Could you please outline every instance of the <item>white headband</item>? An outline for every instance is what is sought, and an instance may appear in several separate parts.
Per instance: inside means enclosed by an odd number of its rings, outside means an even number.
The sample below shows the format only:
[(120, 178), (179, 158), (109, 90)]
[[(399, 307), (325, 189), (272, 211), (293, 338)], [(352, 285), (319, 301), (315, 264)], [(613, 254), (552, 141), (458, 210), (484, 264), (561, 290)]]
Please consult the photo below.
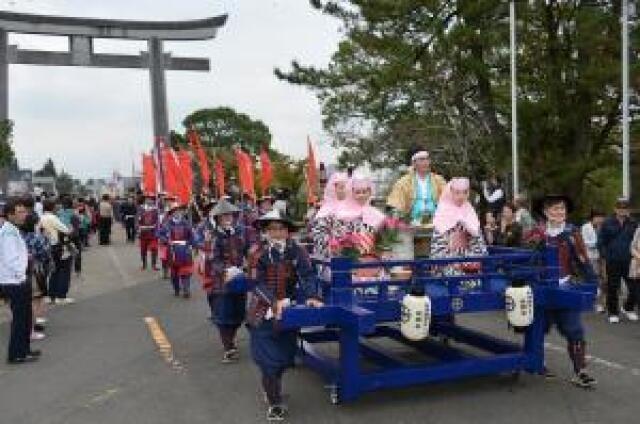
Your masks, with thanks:
[(427, 159), (430, 157), (429, 152), (425, 150), (426, 151), (419, 151), (414, 154), (411, 158), (411, 161), (414, 162), (419, 159)]

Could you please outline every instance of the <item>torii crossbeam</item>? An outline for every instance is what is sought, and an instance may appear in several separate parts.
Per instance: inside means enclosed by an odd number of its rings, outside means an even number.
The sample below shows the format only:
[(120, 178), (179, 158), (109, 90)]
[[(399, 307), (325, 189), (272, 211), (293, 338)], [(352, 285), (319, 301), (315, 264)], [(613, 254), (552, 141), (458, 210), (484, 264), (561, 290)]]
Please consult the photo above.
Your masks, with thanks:
[[(88, 67), (149, 69), (150, 74), (154, 132), (156, 143), (168, 139), (169, 134), (166, 89), (165, 70), (185, 71), (210, 71), (210, 62), (209, 58), (179, 58), (163, 53), (163, 41), (191, 41), (213, 39), (217, 34), (218, 29), (226, 24), (227, 15), (198, 20), (182, 21), (133, 21), (67, 17), (16, 13), (0, 11), (0, 120), (9, 119), (8, 102), (8, 64), (15, 64), (57, 66), (79, 66)], [(67, 52), (59, 52), (21, 49), (14, 45), (8, 45), (8, 33), (30, 34), (69, 37), (69, 47)], [(98, 54), (94, 52), (93, 43), (94, 38), (106, 38), (140, 40), (148, 41), (148, 52), (142, 52), (138, 55)]]

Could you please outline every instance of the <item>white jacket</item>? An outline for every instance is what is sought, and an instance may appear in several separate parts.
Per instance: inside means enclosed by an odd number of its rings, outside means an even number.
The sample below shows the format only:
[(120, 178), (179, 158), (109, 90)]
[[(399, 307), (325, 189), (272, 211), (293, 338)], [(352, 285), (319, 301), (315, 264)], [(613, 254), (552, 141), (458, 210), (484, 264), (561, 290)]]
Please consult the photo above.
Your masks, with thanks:
[(1, 220), (0, 233), (0, 285), (18, 285), (26, 282), (26, 274), (28, 263), (28, 254), (27, 247), (18, 229), (13, 224), (8, 221)]

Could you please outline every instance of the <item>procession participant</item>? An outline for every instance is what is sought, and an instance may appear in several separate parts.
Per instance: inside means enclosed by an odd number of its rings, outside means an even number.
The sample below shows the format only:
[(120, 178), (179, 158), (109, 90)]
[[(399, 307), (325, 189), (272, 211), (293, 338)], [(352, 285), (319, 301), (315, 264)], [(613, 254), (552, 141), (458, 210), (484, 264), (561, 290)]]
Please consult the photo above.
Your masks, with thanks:
[(166, 237), (161, 237), (172, 214), (169, 206), (177, 199), (173, 196), (168, 196), (164, 193), (160, 193), (159, 198), (159, 224), (156, 232), (156, 236), (158, 240), (158, 255), (161, 262), (162, 270), (162, 278), (165, 279), (169, 278), (169, 246)]
[(126, 201), (121, 205), (120, 212), (121, 213), (126, 233), (126, 238), (127, 242), (131, 243), (135, 243), (136, 229), (136, 220), (137, 210), (136, 206), (132, 197), (128, 197)]
[(211, 211), (211, 215), (216, 221), (216, 226), (212, 233), (212, 246), (206, 257), (205, 268), (207, 285), (206, 290), (213, 321), (217, 327), (224, 350), (222, 363), (231, 363), (239, 360), (239, 353), (236, 341), (237, 331), (244, 320), (246, 300), (246, 294), (234, 292), (228, 289), (228, 283), (235, 278), (243, 275), (242, 268), (252, 242), (248, 233), (237, 219), (240, 209), (222, 199)]
[(195, 227), (194, 234), (194, 247), (197, 252), (196, 268), (195, 271), (202, 281), (203, 289), (207, 292), (209, 291), (211, 284), (210, 280), (207, 276), (206, 267), (206, 256), (211, 253), (213, 248), (213, 236), (217, 226), (215, 217), (211, 215), (211, 210), (216, 204), (215, 200), (202, 202), (201, 209), (204, 217), (199, 224)]
[(283, 310), (295, 301), (299, 290), (306, 301), (307, 306), (318, 307), (323, 305), (317, 296), (314, 280), (314, 275), (308, 255), (290, 236), (295, 227), (292, 222), (280, 214), (277, 209), (258, 219), (258, 225), (267, 233), (267, 243), (252, 256), (250, 265), (254, 268), (255, 286), (249, 293), (247, 319), (249, 328), (252, 357), (261, 372), (262, 385), (268, 405), (267, 419), (271, 421), (283, 420), (288, 412), (282, 397), (282, 378), (285, 370), (293, 365), (297, 344), (297, 331), (279, 328), (278, 322), (282, 316)]
[(436, 211), (439, 199), (447, 182), (442, 176), (431, 171), (431, 161), (429, 152), (423, 149), (413, 149), (411, 159), (411, 169), (395, 183), (387, 199), (387, 206), (393, 209), (396, 214), (407, 215), (412, 225), (422, 225), (425, 221), (430, 222)]
[(363, 254), (375, 254), (375, 236), (385, 222), (386, 215), (371, 205), (371, 201), (374, 187), (371, 180), (363, 176), (355, 175), (351, 179), (352, 195), (352, 200), (347, 206), (345, 214), (351, 217), (350, 232), (353, 234), (368, 235), (368, 238), (359, 238), (360, 242), (360, 249)]
[(242, 225), (249, 227), (250, 226), (254, 226), (256, 221), (260, 216), (256, 203), (252, 197), (246, 192), (242, 197), (239, 206), (241, 210), (240, 218), (242, 221)]
[(31, 302), (27, 280), (28, 254), (27, 247), (17, 227), (21, 226), (26, 218), (27, 212), (24, 201), (11, 199), (5, 204), (0, 217), (0, 291), (9, 301), (12, 317), (11, 321), (7, 362), (11, 364), (20, 364), (38, 360), (41, 352), (30, 349), (30, 337), (31, 329), (29, 325), (31, 310)]
[(193, 271), (193, 260), (192, 256), (193, 236), (193, 230), (191, 225), (185, 215), (186, 206), (176, 202), (170, 208), (171, 216), (168, 220), (160, 236), (168, 245), (169, 258), (168, 263), (171, 274), (171, 279), (175, 296), (180, 296), (181, 291), (184, 298), (188, 298), (191, 296), (190, 285), (191, 275)]
[(274, 207), (274, 200), (273, 196), (268, 195), (264, 195), (259, 199), (258, 206), (258, 210), (259, 216), (265, 215), (266, 214), (271, 211)]
[(159, 223), (159, 214), (154, 195), (145, 195), (143, 203), (139, 208), (137, 212), (137, 219), (138, 233), (140, 245), (140, 250), (142, 265), (142, 270), (147, 270), (148, 252), (151, 252), (151, 264), (154, 271), (160, 270), (157, 266), (158, 254), (158, 239), (156, 233)]
[[(572, 280), (579, 278), (596, 282), (596, 277), (589, 261), (586, 247), (582, 239), (579, 228), (567, 222), (567, 215), (572, 209), (572, 202), (566, 195), (547, 195), (538, 201), (534, 211), (544, 217), (544, 221), (526, 237), (531, 238), (535, 234), (543, 234), (546, 246), (554, 246), (558, 248), (560, 275), (559, 283), (561, 287), (570, 284)], [(555, 309), (546, 309), (545, 320), (548, 332), (554, 324), (567, 342), (567, 350), (573, 365), (574, 374), (570, 382), (581, 388), (593, 388), (596, 384), (596, 380), (586, 372), (586, 354), (585, 331), (581, 321), (581, 313), (575, 310)], [(545, 369), (545, 373), (549, 377), (554, 376), (551, 372)]]
[(431, 243), (431, 258), (440, 258), (474, 256), (482, 256), (487, 254), (487, 247), (481, 231), (478, 215), (469, 201), (469, 180), (465, 178), (454, 178), (445, 187), (433, 219), (434, 231)]
[(351, 189), (351, 179), (346, 173), (340, 172), (336, 172), (331, 175), (326, 186), (321, 206), (311, 223), (311, 234), (313, 241), (313, 255), (325, 258), (330, 256), (329, 244), (332, 239), (339, 238), (343, 236), (349, 232), (349, 224), (354, 215), (348, 211), (352, 208)]

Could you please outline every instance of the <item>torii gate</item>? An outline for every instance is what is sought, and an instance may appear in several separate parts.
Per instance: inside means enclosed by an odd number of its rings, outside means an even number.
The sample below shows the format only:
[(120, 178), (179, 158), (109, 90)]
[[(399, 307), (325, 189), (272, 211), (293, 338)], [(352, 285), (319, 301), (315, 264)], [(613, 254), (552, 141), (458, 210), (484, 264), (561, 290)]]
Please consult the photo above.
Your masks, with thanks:
[[(91, 67), (149, 69), (151, 86), (152, 111), (156, 149), (161, 141), (168, 140), (169, 132), (166, 89), (165, 70), (188, 71), (210, 71), (210, 60), (206, 58), (185, 58), (173, 57), (163, 51), (163, 41), (189, 41), (214, 39), (219, 28), (226, 24), (227, 15), (189, 21), (134, 21), (65, 17), (16, 13), (0, 11), (0, 120), (8, 119), (8, 64), (17, 64), (56, 66), (76, 66)], [(14, 45), (8, 45), (8, 33), (65, 36), (69, 38), (69, 48), (67, 52), (58, 52), (21, 49)], [(96, 54), (93, 50), (93, 38), (107, 38), (137, 40), (145, 40), (148, 45), (148, 52), (142, 52), (138, 55)]]

